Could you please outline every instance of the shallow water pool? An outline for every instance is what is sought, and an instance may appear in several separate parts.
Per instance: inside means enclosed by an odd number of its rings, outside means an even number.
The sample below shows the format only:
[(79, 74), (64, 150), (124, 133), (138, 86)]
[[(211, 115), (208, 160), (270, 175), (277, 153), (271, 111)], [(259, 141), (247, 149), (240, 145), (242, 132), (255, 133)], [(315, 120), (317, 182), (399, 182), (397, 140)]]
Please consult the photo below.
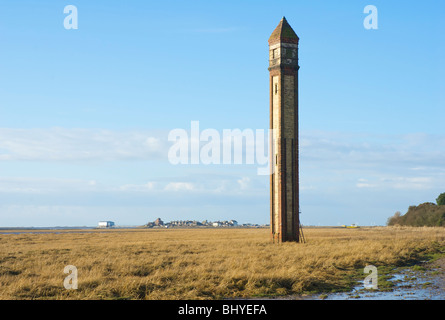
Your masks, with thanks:
[(366, 289), (363, 283), (355, 287), (351, 292), (343, 293), (336, 293), (330, 294), (326, 297), (322, 297), (326, 300), (445, 300), (445, 289), (442, 280), (434, 274), (439, 270), (418, 271), (414, 271), (410, 269), (404, 269), (392, 276), (388, 281), (393, 282), (393, 287), (391, 291), (386, 291), (375, 289)]

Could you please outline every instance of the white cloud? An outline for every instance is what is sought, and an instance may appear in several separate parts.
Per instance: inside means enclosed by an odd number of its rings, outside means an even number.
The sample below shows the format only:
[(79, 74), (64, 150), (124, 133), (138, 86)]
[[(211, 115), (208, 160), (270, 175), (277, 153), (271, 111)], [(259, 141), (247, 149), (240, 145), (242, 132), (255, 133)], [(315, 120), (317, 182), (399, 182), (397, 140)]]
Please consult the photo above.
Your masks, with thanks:
[(145, 145), (152, 149), (152, 150), (156, 150), (161, 146), (161, 142), (160, 139), (153, 137), (148, 137), (145, 142)]
[(358, 181), (356, 185), (359, 188), (373, 188), (377, 187), (377, 184), (373, 183), (369, 183), (367, 179), (358, 179)]
[[(97, 129), (77, 129), (59, 128), (37, 129), (16, 129), (0, 128), (0, 161), (28, 160), (33, 161), (49, 161), (94, 160), (102, 161), (115, 160), (168, 160), (168, 151), (172, 144), (168, 139), (168, 132), (138, 131), (124, 131)], [(313, 166), (317, 165), (323, 168), (364, 168), (377, 167), (381, 170), (392, 167), (420, 170), (445, 167), (445, 136), (429, 135), (423, 133), (402, 135), (387, 135), (365, 134), (313, 131), (301, 132), (300, 141), (300, 159), (302, 164), (308, 163)]]
[(242, 177), (242, 178), (237, 180), (237, 181), (239, 185), (241, 190), (244, 190), (248, 188), (250, 184), (251, 180), (249, 177)]
[(384, 183), (395, 189), (411, 189), (415, 190), (430, 189), (434, 186), (434, 181), (432, 177), (395, 177), (397, 178), (393, 178), (385, 179)]
[(39, 194), (59, 193), (65, 191), (81, 190), (82, 191), (91, 191), (95, 189), (97, 182), (94, 180), (68, 179), (42, 178), (4, 177), (0, 177), (0, 193), (4, 193), (8, 194), (13, 193), (32, 194), (30, 193)]
[[(0, 203), (11, 206), (20, 205), (60, 207), (57, 212), (71, 212), (69, 207), (135, 207), (148, 208), (159, 206), (177, 213), (187, 206), (191, 212), (203, 211), (203, 205), (236, 207), (241, 206), (263, 208), (267, 217), (269, 190), (269, 177), (256, 175), (256, 166), (216, 165), (191, 165), (173, 166), (167, 161), (168, 149), (172, 144), (168, 139), (168, 132), (120, 131), (93, 129), (75, 129), (53, 128), (49, 129), (0, 129), (0, 163), (15, 171), (8, 171), (8, 175), (22, 176), (21, 169), (25, 169), (22, 177), (0, 177)], [(300, 144), (300, 200), (305, 219), (311, 219), (328, 208), (340, 211), (358, 212), (355, 206), (368, 201), (369, 215), (376, 205), (382, 205), (382, 221), (395, 210), (402, 210), (406, 206), (435, 198), (442, 191), (445, 174), (445, 137), (424, 134), (402, 135), (387, 135), (320, 132), (302, 132)], [(164, 164), (132, 165), (119, 162), (108, 164), (98, 171), (97, 162), (112, 160), (147, 160), (164, 159)], [(34, 168), (38, 171), (42, 162), (41, 178), (25, 177)], [(72, 160), (95, 161), (91, 163), (73, 164)], [(52, 171), (53, 165), (44, 162), (59, 161)], [(35, 161), (27, 169), (28, 161)], [(21, 212), (18, 207), (10, 212)], [(39, 176), (34, 171), (28, 175)]]
[(336, 166), (346, 168), (351, 166), (365, 168), (373, 167), (388, 168), (392, 166), (407, 168), (445, 168), (445, 136), (435, 135), (428, 135), (423, 133), (399, 135), (385, 135), (331, 132), (315, 131), (313, 132), (302, 132), (300, 140), (301, 153), (300, 154), (302, 161), (315, 162), (322, 162), (330, 167)]
[(138, 192), (145, 192), (155, 190), (156, 184), (156, 182), (151, 181), (141, 185), (133, 184), (126, 184), (119, 187), (119, 190), (123, 191)]
[(167, 158), (167, 150), (169, 146), (166, 140), (152, 135), (164, 137), (165, 133), (160, 133), (136, 131), (116, 131), (100, 129), (76, 129), (60, 128), (38, 129), (16, 129), (0, 128), (0, 161), (28, 160), (37, 161), (104, 160), (102, 161), (137, 159), (149, 160)]
[(182, 182), (170, 182), (165, 186), (164, 190), (169, 191), (190, 191), (195, 189), (193, 184), (192, 183)]
[(358, 188), (378, 188), (381, 190), (391, 189), (418, 190), (424, 190), (439, 187), (440, 183), (439, 179), (435, 179), (432, 177), (398, 177), (386, 176), (375, 180), (371, 182), (366, 179), (359, 179), (355, 186)]

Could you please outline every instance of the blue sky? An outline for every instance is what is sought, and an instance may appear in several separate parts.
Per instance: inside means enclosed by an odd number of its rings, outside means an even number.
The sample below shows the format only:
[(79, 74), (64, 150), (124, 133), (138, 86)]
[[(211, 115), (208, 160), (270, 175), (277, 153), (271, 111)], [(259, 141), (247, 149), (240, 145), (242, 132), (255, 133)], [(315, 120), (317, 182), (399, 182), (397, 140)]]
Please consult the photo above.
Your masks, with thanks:
[[(299, 93), (301, 220), (305, 225), (372, 224), (383, 225), (395, 211), (407, 212), (408, 206), (434, 200), (445, 188), (445, 132), (441, 112), (445, 105), (444, 4), (438, 1), (275, 1), (272, 6), (269, 1), (7, 1), (0, 2), (0, 226), (69, 226), (96, 225), (98, 220), (113, 220), (118, 225), (139, 225), (160, 217), (166, 221), (179, 219), (216, 220), (234, 219), (240, 222), (269, 223), (269, 177), (256, 175), (257, 167), (250, 165), (173, 165), (166, 159), (169, 147), (168, 132), (176, 128), (190, 129), (191, 121), (199, 120), (200, 128), (267, 129), (269, 122), (268, 37), (284, 15), (300, 38)], [(378, 30), (368, 30), (363, 27), (364, 7), (370, 3), (378, 8)], [(78, 30), (66, 30), (63, 26), (65, 5), (75, 5), (78, 10)]]

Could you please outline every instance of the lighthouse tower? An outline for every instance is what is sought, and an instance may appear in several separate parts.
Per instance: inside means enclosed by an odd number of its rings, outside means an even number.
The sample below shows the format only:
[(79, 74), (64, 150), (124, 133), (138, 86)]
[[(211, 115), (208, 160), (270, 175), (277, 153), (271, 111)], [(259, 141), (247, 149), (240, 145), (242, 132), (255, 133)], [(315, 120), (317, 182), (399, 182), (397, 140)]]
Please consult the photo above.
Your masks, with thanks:
[(271, 35), (268, 41), (269, 45), (270, 98), (270, 127), (273, 133), (273, 152), (271, 161), (274, 165), (270, 179), (270, 190), (271, 234), (273, 242), (299, 241), (299, 173), (298, 116), (298, 48), (299, 38), (284, 17), (283, 17)]

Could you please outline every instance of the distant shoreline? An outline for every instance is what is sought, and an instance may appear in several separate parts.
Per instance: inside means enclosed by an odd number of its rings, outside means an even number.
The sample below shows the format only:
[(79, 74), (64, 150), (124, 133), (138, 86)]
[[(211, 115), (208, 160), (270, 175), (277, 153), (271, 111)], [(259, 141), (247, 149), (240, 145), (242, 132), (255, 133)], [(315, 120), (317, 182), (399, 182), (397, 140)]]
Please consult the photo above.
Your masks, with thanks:
[[(87, 226), (66, 226), (44, 227), (0, 227), (0, 231), (17, 231), (21, 230), (25, 231), (44, 230), (112, 230), (135, 229), (140, 229), (144, 230), (153, 229), (157, 230), (158, 229), (224, 229), (228, 228), (233, 229), (243, 229), (262, 228), (266, 229), (270, 227), (269, 225), (249, 225), (227, 226), (175, 226), (166, 228), (161, 226), (155, 227), (147, 227), (142, 225), (140, 226), (116, 226), (105, 228), (107, 227)], [(316, 229), (329, 228), (333, 229), (342, 228), (346, 228), (343, 226), (310, 226), (303, 226), (303, 228), (310, 229)], [(366, 228), (371, 228), (384, 227), (386, 226), (360, 226), (355, 229)]]

